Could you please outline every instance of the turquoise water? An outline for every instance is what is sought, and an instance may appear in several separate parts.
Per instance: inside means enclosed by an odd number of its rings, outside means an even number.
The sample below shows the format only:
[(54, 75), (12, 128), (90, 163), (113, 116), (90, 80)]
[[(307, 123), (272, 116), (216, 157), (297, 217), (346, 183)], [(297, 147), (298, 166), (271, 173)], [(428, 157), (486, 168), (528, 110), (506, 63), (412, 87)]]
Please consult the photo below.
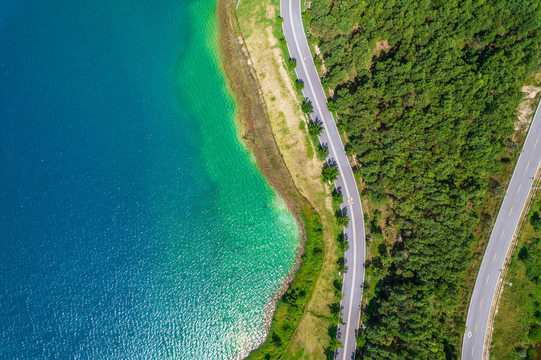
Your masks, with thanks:
[(294, 264), (298, 230), (293, 218), (274, 191), (266, 183), (238, 138), (234, 120), (234, 106), (217, 63), (215, 11), (215, 0), (14, 1), (0, 0), (0, 319), (0, 359), (234, 359), (262, 336), (268, 304)]

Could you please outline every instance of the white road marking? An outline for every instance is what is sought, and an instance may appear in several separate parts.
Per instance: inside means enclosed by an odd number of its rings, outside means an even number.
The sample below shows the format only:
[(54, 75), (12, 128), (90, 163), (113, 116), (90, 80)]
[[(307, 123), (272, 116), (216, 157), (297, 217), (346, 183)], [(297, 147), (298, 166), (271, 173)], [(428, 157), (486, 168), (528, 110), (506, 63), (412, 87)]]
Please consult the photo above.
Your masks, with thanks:
[[(519, 161), (527, 161), (526, 171), (522, 172), (516, 166), (510, 183), (515, 186), (513, 182), (515, 178), (519, 184), (515, 195), (508, 191), (504, 199), (516, 200), (517, 210), (517, 216), (512, 219), (507, 219), (503, 216), (497, 218), (490, 240), (487, 246), (488, 251), (483, 258), (482, 263), (486, 263), (489, 252), (494, 252), (492, 263), (489, 268), (498, 266), (500, 274), (496, 277), (496, 281), (504, 281), (500, 278), (505, 258), (510, 245), (514, 231), (520, 228), (519, 218), (528, 200), (527, 195), (530, 191), (534, 174), (529, 172), (529, 166), (532, 165), (532, 171), (537, 170), (540, 160), (541, 151), (534, 151), (529, 147), (532, 141), (535, 143), (532, 149), (536, 149), (539, 139), (533, 137), (538, 137), (540, 129), (539, 124), (541, 121), (541, 105), (539, 105), (533, 120), (524, 145)], [(466, 320), (468, 325), (478, 320), (480, 322), (483, 330), (479, 335), (484, 337), (477, 339), (475, 343), (479, 342), (480, 349), (478, 354), (474, 352), (473, 341), (471, 343), (465, 338), (463, 345), (463, 360), (467, 359), (467, 346), (470, 346), (471, 355), (471, 359), (479, 360), (483, 359), (485, 350), (484, 346), (491, 329), (485, 329), (487, 319), (488, 321), (489, 312), (479, 310), (482, 306), (483, 301), (482, 299), (478, 310), (474, 309), (475, 300), (479, 301), (480, 296), (488, 296), (487, 311), (491, 306), (493, 301), (497, 302), (498, 298), (493, 291), (490, 295), (488, 290), (481, 287), (480, 283), (476, 283), (471, 298)], [(504, 225), (506, 229), (509, 227), (511, 232), (505, 241), (495, 241), (495, 233), (497, 228), (503, 229)], [(529, 180), (525, 182), (525, 193), (519, 198), (516, 194), (519, 194), (521, 190), (521, 180), (527, 172)], [(496, 248), (504, 250), (503, 258), (498, 258), (498, 264), (494, 264), (497, 256)], [(510, 210), (509, 213), (508, 217), (512, 215)], [(500, 206), (500, 212), (504, 211)]]

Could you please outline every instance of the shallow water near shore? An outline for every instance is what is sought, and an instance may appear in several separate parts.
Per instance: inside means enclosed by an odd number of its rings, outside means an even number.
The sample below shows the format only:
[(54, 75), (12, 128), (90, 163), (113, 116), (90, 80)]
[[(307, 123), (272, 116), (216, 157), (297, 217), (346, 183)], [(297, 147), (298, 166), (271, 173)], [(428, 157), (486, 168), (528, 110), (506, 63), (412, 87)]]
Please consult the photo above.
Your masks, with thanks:
[(295, 219), (263, 178), (239, 140), (234, 121), (234, 105), (218, 65), (216, 45), (215, 0), (71, 1), (0, 1), (0, 254), (0, 358), (65, 359), (233, 359), (262, 336), (267, 306), (294, 264), (299, 234)]

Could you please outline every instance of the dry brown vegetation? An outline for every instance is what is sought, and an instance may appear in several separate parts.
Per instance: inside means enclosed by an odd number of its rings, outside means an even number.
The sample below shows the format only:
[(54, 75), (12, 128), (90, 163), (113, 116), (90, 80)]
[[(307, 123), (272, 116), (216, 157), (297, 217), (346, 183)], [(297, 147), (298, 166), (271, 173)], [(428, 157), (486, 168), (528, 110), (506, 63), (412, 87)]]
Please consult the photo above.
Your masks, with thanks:
[[(312, 144), (308, 141), (307, 132), (303, 126), (299, 126), (304, 119), (300, 106), (300, 100), (294, 87), (277, 40), (273, 34), (273, 27), (276, 17), (279, 13), (277, 1), (267, 5), (256, 2), (244, 2), (239, 11), (239, 20), (261, 87), (268, 111), (270, 123), (280, 151), (297, 187), (321, 216), (323, 225), (326, 250), (322, 271), (307, 309), (282, 359), (325, 359), (324, 349), (328, 340), (327, 329), (329, 325), (330, 311), (329, 306), (333, 298), (333, 280), (337, 272), (334, 217), (331, 210), (330, 193), (320, 181), (321, 163), (314, 155)], [(261, 8), (265, 9), (265, 17), (261, 19)]]
[[(337, 275), (337, 245), (335, 239), (337, 231), (330, 198), (330, 190), (321, 183), (321, 163), (314, 154), (313, 146), (308, 137), (304, 117), (300, 108), (300, 98), (285, 64), (283, 55), (273, 31), (279, 10), (277, 0), (267, 4), (250, 0), (242, 1), (237, 12), (241, 32), (236, 28), (234, 13), (226, 7), (232, 5), (227, 0), (218, 2), (223, 9), (218, 9), (222, 28), (229, 28), (228, 32), (221, 34), (221, 49), (228, 61), (221, 62), (228, 77), (228, 85), (236, 97), (238, 108), (237, 112), (241, 135), (250, 149), (256, 156), (258, 165), (273, 187), (287, 200), (297, 189), (315, 209), (321, 218), (324, 235), (325, 254), (321, 271), (309, 302), (306, 306), (300, 322), (283, 355), (282, 359), (325, 359), (324, 348), (328, 345), (329, 339), (327, 332), (332, 320), (329, 306), (334, 299), (333, 281)], [(295, 206), (289, 201), (290, 208)]]

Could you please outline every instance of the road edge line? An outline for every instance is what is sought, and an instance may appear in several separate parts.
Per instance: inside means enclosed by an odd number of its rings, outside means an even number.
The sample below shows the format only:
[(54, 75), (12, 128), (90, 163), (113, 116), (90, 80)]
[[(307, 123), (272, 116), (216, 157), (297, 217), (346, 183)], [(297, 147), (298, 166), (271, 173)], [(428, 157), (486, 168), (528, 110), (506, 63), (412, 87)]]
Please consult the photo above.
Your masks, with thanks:
[(514, 253), (517, 245), (534, 198), (535, 196), (536, 189), (541, 181), (541, 163), (539, 163), (537, 169), (534, 182), (533, 182), (528, 195), (527, 206), (524, 207), (519, 221), (519, 225), (515, 230), (511, 244), (508, 249), (502, 270), (499, 277), (495, 292), (496, 296), (493, 296), (486, 329), (485, 339), (483, 345), (483, 359), (490, 359), (490, 349), (493, 332), (493, 327), (499, 304), (500, 299), (504, 289), (503, 285)]

